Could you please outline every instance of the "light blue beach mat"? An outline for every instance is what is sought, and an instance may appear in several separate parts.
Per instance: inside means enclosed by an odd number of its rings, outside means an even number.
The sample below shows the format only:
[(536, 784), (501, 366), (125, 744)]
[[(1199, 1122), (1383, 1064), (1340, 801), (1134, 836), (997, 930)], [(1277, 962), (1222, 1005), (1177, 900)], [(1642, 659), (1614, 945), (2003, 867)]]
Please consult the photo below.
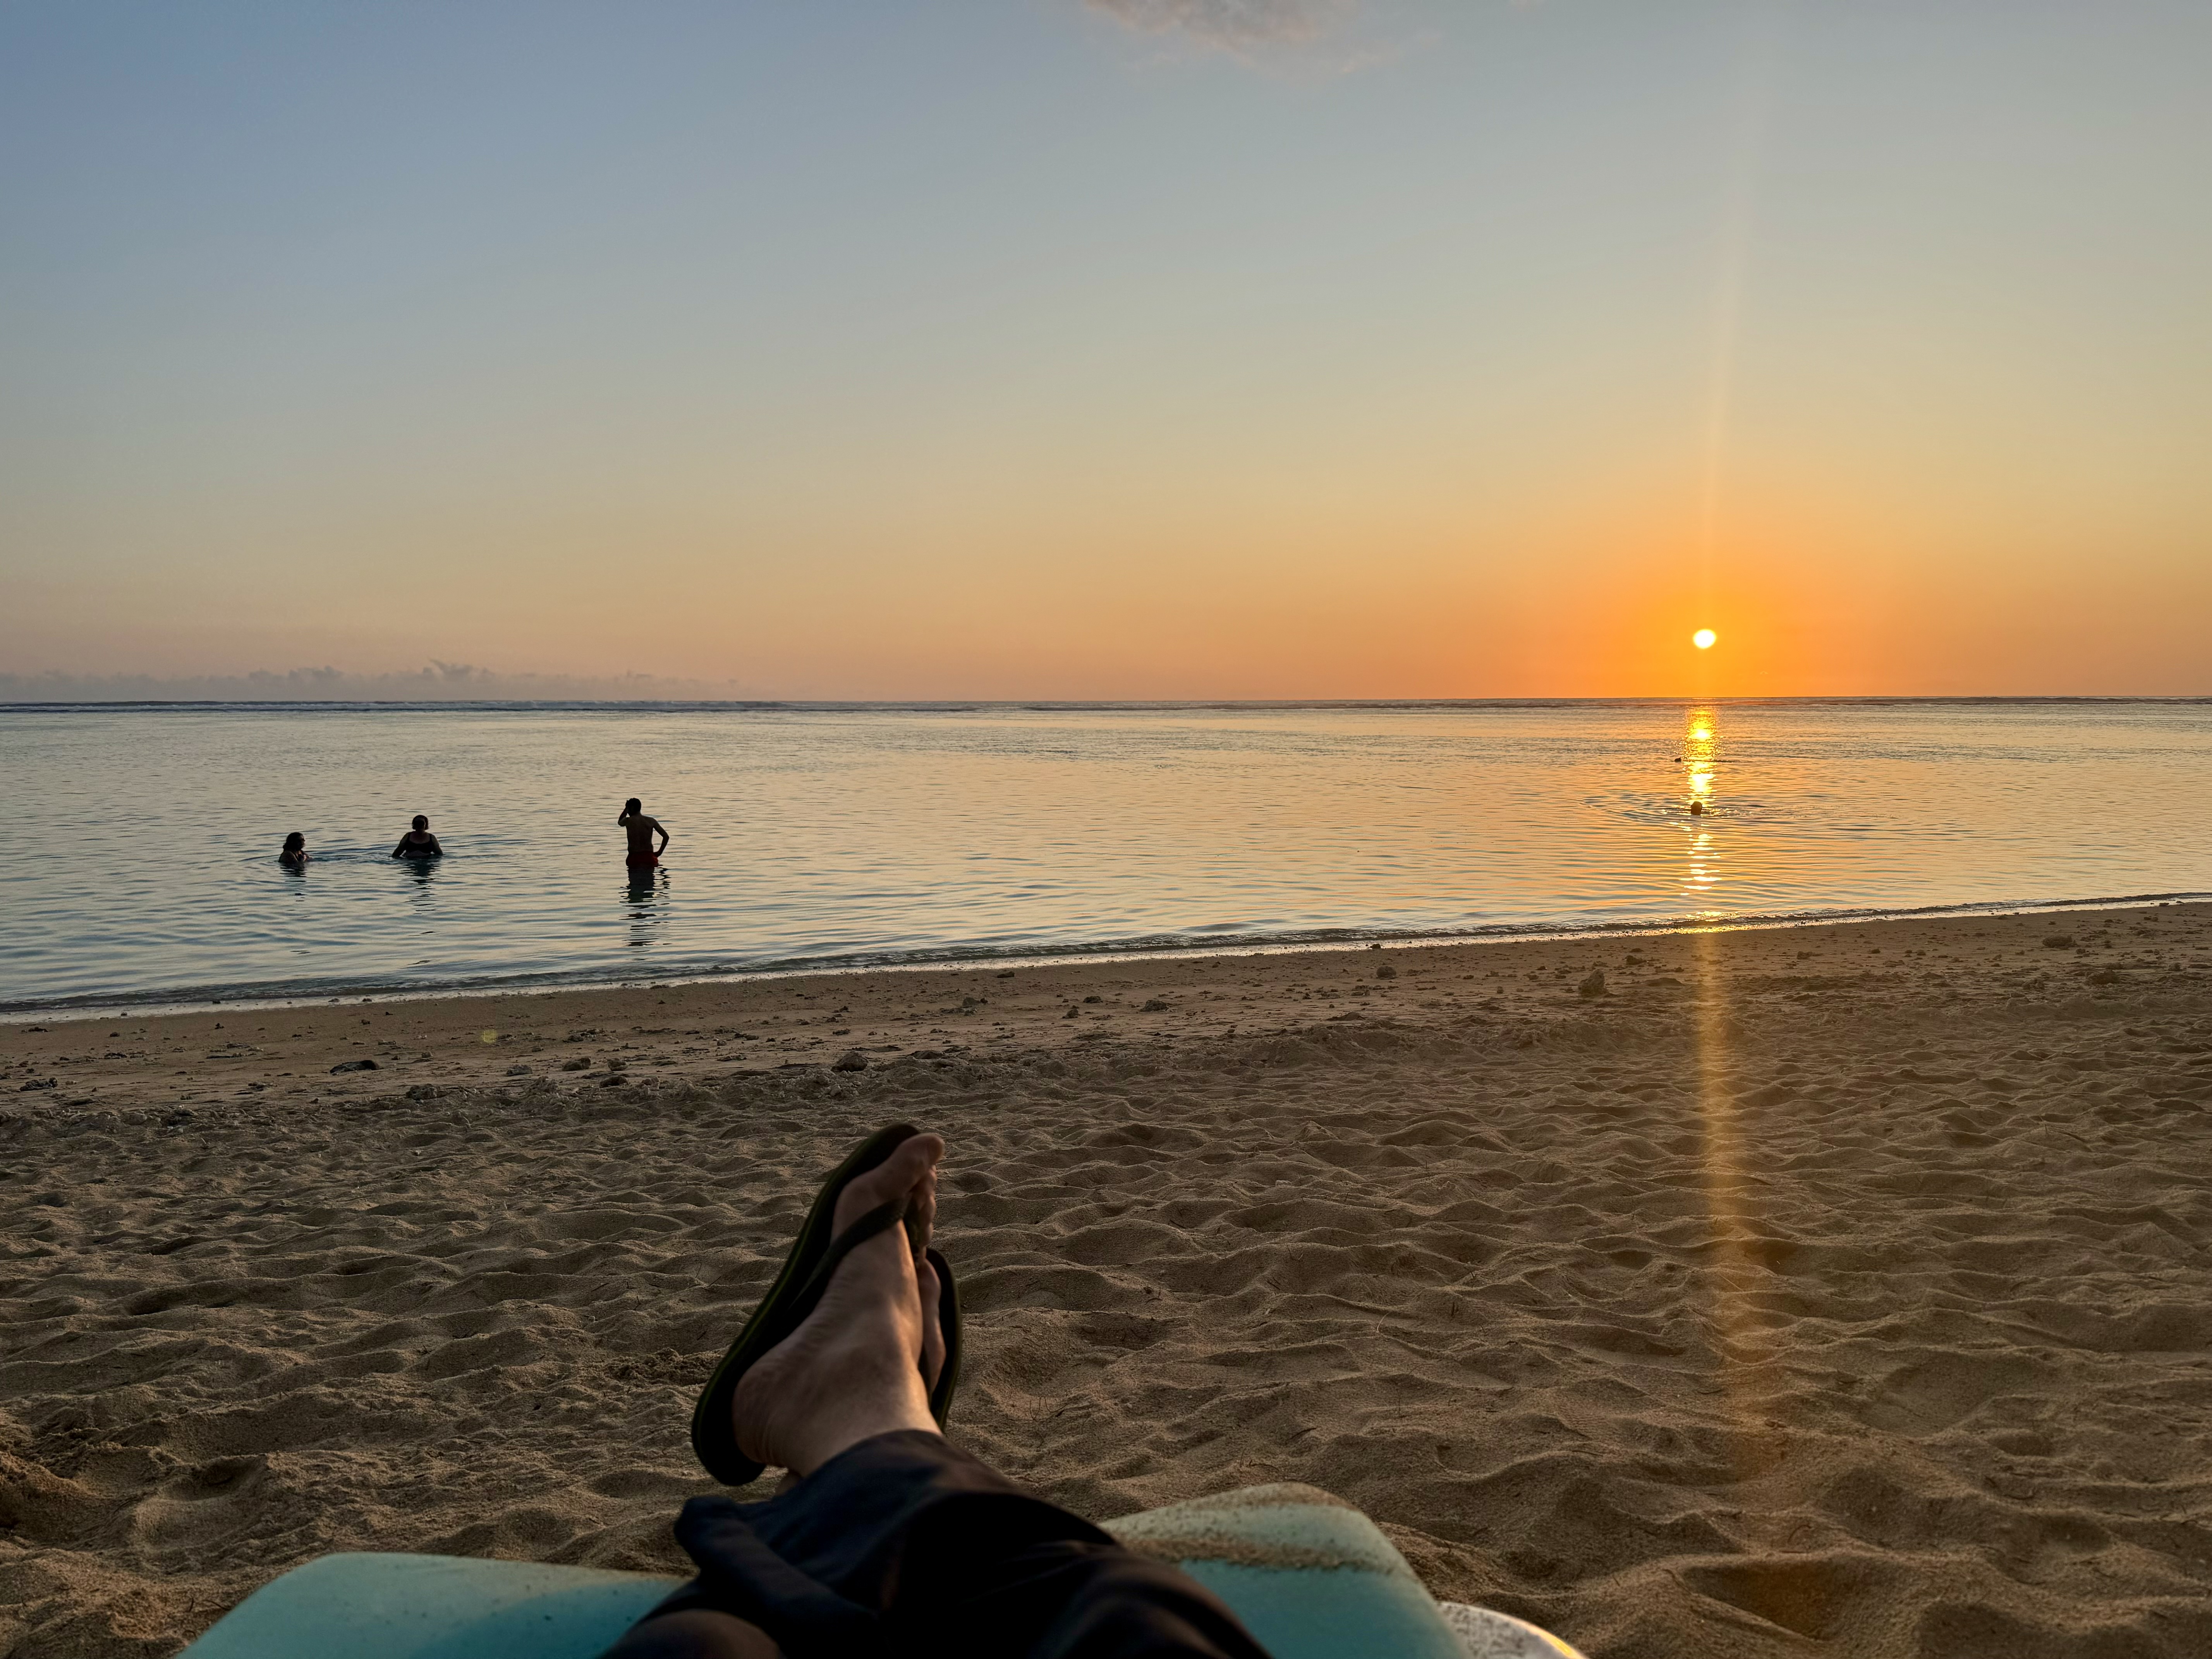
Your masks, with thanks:
[[(1312, 1487), (1279, 1484), (1180, 1504), (1104, 1523), (1130, 1547), (1176, 1562), (1230, 1605), (1276, 1659), (1577, 1659), (1573, 1649), (1534, 1627), (1490, 1611), (1434, 1601), (1387, 1538), (1359, 1511)], [(319, 1557), (256, 1591), (185, 1650), (185, 1659), (593, 1659), (681, 1582), (663, 1577), (509, 1561), (387, 1553), (343, 1553)]]

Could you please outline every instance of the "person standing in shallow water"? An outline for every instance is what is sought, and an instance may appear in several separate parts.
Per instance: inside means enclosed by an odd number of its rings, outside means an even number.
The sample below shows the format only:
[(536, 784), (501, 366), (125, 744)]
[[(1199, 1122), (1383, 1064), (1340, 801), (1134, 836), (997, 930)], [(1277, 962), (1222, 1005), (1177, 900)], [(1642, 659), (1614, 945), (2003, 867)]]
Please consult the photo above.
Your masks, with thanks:
[[(635, 870), (655, 868), (671, 837), (658, 820), (643, 813), (640, 799), (631, 797), (624, 805), (617, 823), (626, 830), (628, 839), (627, 867)], [(653, 842), (655, 834), (660, 837), (658, 847)]]
[(419, 814), (414, 817), (410, 831), (404, 835), (391, 854), (393, 859), (430, 859), (442, 856), (442, 848), (435, 836), (429, 832), (428, 817)]
[(288, 834), (279, 855), (279, 862), (289, 868), (295, 870), (303, 870), (309, 860), (303, 833), (295, 831)]

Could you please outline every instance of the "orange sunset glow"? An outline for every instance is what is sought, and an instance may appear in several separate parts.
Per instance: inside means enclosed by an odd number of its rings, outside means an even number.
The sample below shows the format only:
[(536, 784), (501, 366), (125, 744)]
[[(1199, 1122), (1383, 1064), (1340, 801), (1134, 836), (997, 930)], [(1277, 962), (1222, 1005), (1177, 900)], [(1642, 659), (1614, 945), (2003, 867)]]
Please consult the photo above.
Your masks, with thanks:
[(877, 1649), (1082, 1659), (2209, 1659), (2212, 1607), (2212, 0), (9, 0), (0, 15), (0, 1658), (872, 1659)]
[(107, 63), (64, 9), (15, 15), (0, 56), (0, 123), (26, 155), (51, 122), (102, 134), (15, 188), (0, 325), (12, 343), (0, 506), (0, 672), (18, 695), (236, 695), (256, 685), (808, 697), (1455, 697), (2212, 691), (2212, 506), (2201, 460), (2212, 418), (2212, 337), (2194, 325), (2212, 244), (2212, 116), (2181, 71), (2203, 30), (2183, 15), (2072, 14), (2016, 39), (1977, 12), (1901, 24), (1850, 9), (1285, 5), (1240, 9), (1099, 4), (886, 15), (868, 54), (813, 16), (701, 13), (635, 31), (585, 15), (537, 36), (520, 80), (506, 21), (459, 18), (442, 69), (392, 34), (328, 18), (257, 46), (227, 105), (194, 77), (242, 61), (243, 17), (170, 18)]

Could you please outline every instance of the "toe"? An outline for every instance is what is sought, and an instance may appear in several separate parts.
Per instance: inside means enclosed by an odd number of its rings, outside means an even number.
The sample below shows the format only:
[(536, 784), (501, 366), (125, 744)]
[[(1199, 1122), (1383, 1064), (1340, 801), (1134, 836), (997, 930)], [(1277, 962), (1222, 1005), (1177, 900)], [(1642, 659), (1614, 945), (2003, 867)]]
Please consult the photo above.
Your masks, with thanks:
[(834, 1215), (834, 1227), (840, 1233), (878, 1206), (905, 1197), (921, 1203), (925, 1220), (933, 1211), (934, 1170), (945, 1150), (945, 1142), (934, 1134), (921, 1134), (902, 1142), (884, 1163), (850, 1181), (840, 1194)]
[(932, 1164), (912, 1192), (908, 1224), (915, 1254), (918, 1259), (929, 1246), (933, 1237), (937, 1205), (938, 1174), (936, 1164)]

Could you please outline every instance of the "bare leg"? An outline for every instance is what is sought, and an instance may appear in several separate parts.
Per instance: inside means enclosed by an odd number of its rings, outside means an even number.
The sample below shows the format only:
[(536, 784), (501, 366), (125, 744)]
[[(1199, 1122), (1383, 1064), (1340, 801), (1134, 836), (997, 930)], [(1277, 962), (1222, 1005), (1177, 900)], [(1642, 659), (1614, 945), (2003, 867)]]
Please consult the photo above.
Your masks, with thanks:
[(920, 1254), (934, 1218), (936, 1168), (945, 1145), (936, 1135), (920, 1135), (902, 1143), (883, 1164), (850, 1182), (839, 1198), (833, 1224), (841, 1232), (872, 1209), (904, 1196), (917, 1218), (920, 1243), (910, 1248), (906, 1231), (894, 1226), (853, 1250), (836, 1270), (817, 1309), (792, 1335), (753, 1365), (735, 1389), (732, 1408), (738, 1442), (747, 1455), (802, 1476), (862, 1440), (902, 1429), (935, 1432), (923, 1367), (933, 1376), (943, 1358), (936, 1274)]
[[(784, 1341), (753, 1365), (735, 1390), (732, 1410), (739, 1443), (748, 1455), (802, 1477), (846, 1449), (879, 1434), (913, 1428), (936, 1433), (927, 1394), (944, 1361), (937, 1275), (922, 1255), (934, 1218), (936, 1167), (945, 1148), (939, 1137), (923, 1134), (902, 1143), (883, 1165), (852, 1181), (840, 1195), (833, 1225), (838, 1233), (877, 1206), (904, 1195), (917, 1222), (918, 1243), (896, 1225), (853, 1250), (839, 1266), (815, 1311)], [(781, 1659), (777, 1644), (758, 1627), (726, 1613), (696, 1608), (649, 1619), (634, 1628), (602, 1659)]]

